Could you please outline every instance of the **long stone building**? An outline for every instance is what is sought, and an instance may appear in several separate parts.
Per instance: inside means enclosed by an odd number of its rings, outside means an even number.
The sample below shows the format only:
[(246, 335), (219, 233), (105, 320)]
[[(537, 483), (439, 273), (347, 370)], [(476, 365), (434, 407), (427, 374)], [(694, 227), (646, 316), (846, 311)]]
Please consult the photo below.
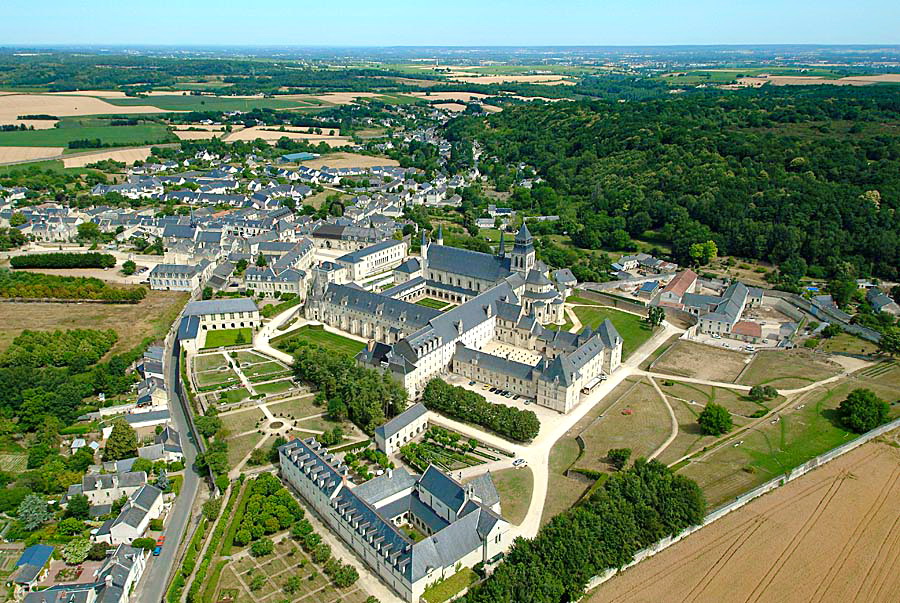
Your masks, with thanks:
[[(488, 475), (464, 486), (431, 465), (422, 475), (411, 474), (404, 469), (396, 469), (360, 485), (353, 485), (348, 476), (348, 468), (311, 437), (304, 440), (296, 439), (279, 448), (280, 474), (367, 565), (405, 601), (417, 603), (427, 586), (453, 575), (463, 566), (495, 562), (509, 544), (509, 524), (499, 515), (499, 497)], [(415, 542), (404, 529), (413, 529), (423, 537)]]
[[(423, 240), (422, 275), (382, 293), (366, 292), (353, 285), (340, 285), (319, 280), (311, 291), (306, 307), (306, 317), (371, 340), (368, 346), (356, 357), (360, 363), (389, 373), (403, 383), (412, 398), (418, 398), (430, 380), (449, 370), (532, 398), (539, 404), (566, 414), (579, 403), (582, 393), (620, 366), (622, 339), (608, 320), (595, 331), (588, 328), (576, 335), (548, 328), (543, 325), (563, 321), (563, 298), (557, 286), (547, 277), (547, 268), (537, 261), (530, 233), (523, 224), (511, 253), (493, 255), (443, 246), (440, 232), (435, 245)], [(484, 351), (492, 341), (526, 349), (541, 358), (533, 365), (516, 362)], [(426, 296), (460, 304), (444, 312), (411, 302)]]

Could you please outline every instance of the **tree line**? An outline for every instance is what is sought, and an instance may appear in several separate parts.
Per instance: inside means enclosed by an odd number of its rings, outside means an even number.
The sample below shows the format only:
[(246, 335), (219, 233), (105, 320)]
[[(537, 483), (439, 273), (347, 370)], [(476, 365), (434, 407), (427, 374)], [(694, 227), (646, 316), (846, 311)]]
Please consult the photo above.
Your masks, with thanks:
[(463, 600), (467, 603), (554, 603), (579, 600), (592, 577), (612, 568), (622, 567), (631, 561), (636, 552), (668, 536), (674, 535), (703, 521), (706, 507), (702, 492), (695, 482), (675, 474), (660, 462), (638, 459), (632, 468), (611, 475), (587, 500), (555, 517), (532, 539), (518, 538), (490, 577), (470, 591)]
[(85, 268), (108, 268), (116, 266), (116, 260), (113, 255), (93, 252), (83, 253), (52, 252), (48, 253), (21, 255), (10, 258), (10, 265), (15, 269), (38, 268), (78, 269)]

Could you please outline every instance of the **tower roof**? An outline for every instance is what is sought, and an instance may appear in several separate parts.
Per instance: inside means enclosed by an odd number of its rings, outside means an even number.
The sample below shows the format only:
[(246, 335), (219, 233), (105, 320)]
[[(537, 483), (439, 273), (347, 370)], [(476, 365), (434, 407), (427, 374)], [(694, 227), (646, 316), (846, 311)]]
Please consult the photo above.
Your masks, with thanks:
[(530, 243), (532, 236), (526, 225), (524, 221), (523, 221), (522, 225), (515, 237), (515, 243)]

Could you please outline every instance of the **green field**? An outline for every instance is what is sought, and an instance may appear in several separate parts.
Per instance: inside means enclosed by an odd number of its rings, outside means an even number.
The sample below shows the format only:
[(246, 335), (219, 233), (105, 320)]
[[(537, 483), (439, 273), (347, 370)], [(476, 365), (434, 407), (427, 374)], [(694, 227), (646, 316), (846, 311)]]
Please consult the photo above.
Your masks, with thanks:
[(596, 329), (605, 319), (609, 319), (624, 340), (622, 358), (624, 360), (653, 335), (653, 330), (640, 316), (606, 307), (575, 307), (574, 312), (585, 326), (589, 326)]
[(111, 104), (119, 106), (153, 106), (164, 110), (181, 111), (249, 111), (255, 108), (268, 109), (287, 109), (307, 105), (305, 103), (289, 100), (283, 100), (263, 98), (254, 98), (250, 99), (223, 97), (180, 95), (173, 95), (171, 96), (161, 96), (126, 98), (115, 98), (103, 99)]
[(272, 345), (278, 349), (282, 349), (281, 344), (285, 344), (291, 341), (295, 342), (302, 341), (318, 345), (329, 350), (355, 356), (365, 345), (364, 343), (326, 331), (323, 327), (307, 325), (289, 333), (271, 340)]
[(282, 393), (291, 390), (294, 386), (290, 380), (284, 380), (258, 385), (254, 385), (254, 389), (261, 394), (273, 394)]
[(223, 346), (227, 346), (238, 345), (237, 340), (240, 334), (243, 338), (243, 343), (248, 345), (252, 343), (252, 332), (250, 328), (242, 328), (240, 329), (213, 330), (207, 332), (206, 340), (204, 349), (217, 348)]
[[(131, 126), (102, 126), (64, 127), (40, 130), (0, 132), (0, 146), (55, 147), (66, 147), (70, 141), (84, 139), (99, 139), (105, 144), (116, 146), (133, 146), (145, 144), (169, 142), (177, 142), (177, 138), (166, 129), (165, 125), (155, 124), (142, 124)], [(88, 151), (92, 149), (79, 149), (79, 151)]]
[(457, 573), (442, 581), (426, 589), (422, 595), (422, 599), (428, 603), (444, 603), (479, 579), (471, 568), (463, 567)]
[(376, 100), (386, 104), (400, 105), (407, 104), (414, 104), (422, 101), (421, 99), (414, 97), (397, 94), (387, 94), (379, 96), (373, 98)]
[(244, 387), (219, 393), (219, 402), (223, 404), (229, 404), (242, 401), (250, 395), (248, 390)]
[(493, 472), (491, 475), (500, 497), (501, 511), (504, 518), (516, 525), (520, 525), (526, 515), (532, 498), (534, 479), (532, 470), (528, 467), (522, 468), (511, 468)]

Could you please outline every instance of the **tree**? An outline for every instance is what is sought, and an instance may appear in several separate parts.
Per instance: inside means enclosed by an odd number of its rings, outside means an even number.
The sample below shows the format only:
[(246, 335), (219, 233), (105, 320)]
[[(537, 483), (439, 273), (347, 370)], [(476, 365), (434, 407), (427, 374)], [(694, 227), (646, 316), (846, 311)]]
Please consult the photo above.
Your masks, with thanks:
[(655, 306), (650, 306), (646, 320), (651, 326), (655, 327), (661, 325), (665, 317), (665, 312), (663, 308)]
[(221, 429), (223, 424), (221, 419), (214, 413), (198, 417), (195, 420), (195, 424), (198, 430), (204, 437), (208, 438), (212, 437)]
[(131, 472), (143, 472), (149, 475), (153, 472), (153, 462), (148, 459), (142, 458), (137, 458), (134, 462), (131, 468)]
[(628, 461), (632, 453), (631, 448), (619, 448), (615, 449), (610, 449), (607, 454), (607, 458), (612, 465), (618, 470), (622, 470)]
[(43, 497), (36, 494), (28, 494), (22, 501), (18, 508), (17, 516), (23, 527), (27, 531), (33, 531), (45, 522), (49, 520), (52, 516), (48, 508), (47, 502)]
[(256, 574), (252, 579), (249, 585), (251, 591), (257, 591), (263, 588), (267, 581), (265, 575), (261, 574)]
[(131, 545), (137, 548), (140, 548), (146, 551), (149, 551), (154, 549), (156, 545), (156, 540), (151, 537), (144, 537), (138, 538), (132, 541)]
[(871, 430), (887, 421), (890, 408), (887, 402), (881, 399), (873, 392), (867, 389), (854, 389), (838, 407), (838, 416), (842, 424), (850, 430), (856, 433), (864, 433)]
[(709, 240), (702, 243), (695, 243), (690, 246), (689, 254), (695, 265), (701, 266), (708, 264), (715, 259), (718, 253), (718, 249), (716, 244), (713, 240)]
[(750, 398), (755, 402), (759, 403), (765, 401), (771, 400), (778, 396), (778, 392), (773, 386), (767, 385), (757, 385), (752, 387), (749, 393)]
[(71, 536), (82, 532), (85, 528), (85, 524), (80, 520), (70, 517), (68, 517), (60, 521), (57, 525), (57, 531), (64, 536)]
[(891, 327), (884, 330), (881, 335), (878, 345), (879, 352), (893, 356), (900, 354), (900, 328), (896, 327)]
[(698, 417), (698, 422), (701, 428), (701, 432), (706, 435), (712, 435), (717, 436), (726, 433), (732, 429), (733, 425), (732, 417), (725, 407), (714, 403), (708, 403)]
[(256, 557), (260, 557), (268, 555), (272, 553), (274, 549), (274, 545), (271, 539), (266, 538), (262, 538), (252, 543), (250, 551), (252, 556)]
[(88, 498), (83, 494), (75, 494), (69, 497), (65, 513), (66, 517), (82, 520), (88, 519), (89, 515), (90, 504)]
[(124, 275), (132, 275), (137, 271), (137, 266), (135, 262), (131, 260), (126, 260), (122, 265), (122, 271)]
[(213, 522), (218, 517), (221, 507), (221, 498), (214, 498), (205, 502), (202, 507), (202, 511), (203, 515), (209, 522)]
[(25, 215), (21, 212), (14, 212), (10, 217), (9, 222), (10, 226), (15, 227), (20, 226), (26, 223), (26, 219)]
[(286, 594), (292, 595), (298, 592), (302, 587), (302, 581), (300, 577), (296, 575), (292, 575), (284, 584), (283, 589)]
[(259, 267), (266, 267), (267, 265), (267, 261), (264, 255), (260, 254), (257, 259), (256, 262), (256, 266)]
[(326, 562), (331, 556), (331, 547), (326, 543), (321, 543), (313, 549), (311, 556), (314, 562), (318, 564), (322, 564)]
[(114, 461), (129, 458), (137, 457), (137, 438), (135, 430), (124, 420), (120, 419), (114, 422), (112, 430), (104, 448), (103, 461)]
[(92, 241), (101, 237), (101, 232), (98, 225), (92, 222), (85, 222), (77, 226), (77, 235), (79, 239), (87, 241)]
[(202, 299), (204, 300), (208, 300), (212, 299), (214, 293), (212, 287), (207, 286), (203, 288), (202, 293)]
[(234, 344), (237, 345), (242, 345), (247, 343), (244, 333), (243, 329), (240, 329), (235, 337)]
[(88, 538), (76, 538), (68, 542), (62, 549), (62, 556), (64, 561), (68, 564), (73, 565), (81, 563), (87, 559), (91, 549), (92, 545)]

